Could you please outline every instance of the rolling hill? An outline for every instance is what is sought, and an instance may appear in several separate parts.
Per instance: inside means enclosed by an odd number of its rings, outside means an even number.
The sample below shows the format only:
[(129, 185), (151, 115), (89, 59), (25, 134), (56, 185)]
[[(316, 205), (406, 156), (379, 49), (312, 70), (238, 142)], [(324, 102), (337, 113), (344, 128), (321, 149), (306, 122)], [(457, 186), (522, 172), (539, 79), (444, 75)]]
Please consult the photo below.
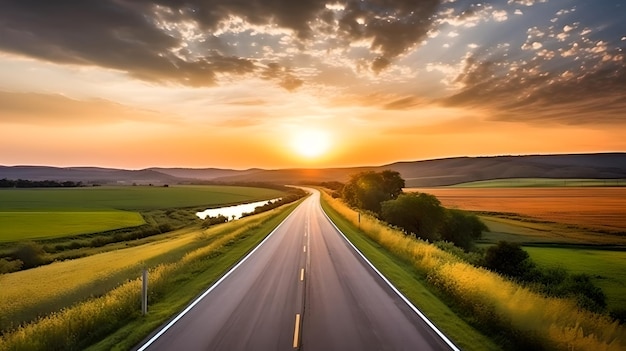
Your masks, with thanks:
[(591, 154), (536, 155), (517, 156), (463, 157), (394, 163), (380, 166), (315, 169), (288, 169), (268, 170), (258, 169), (238, 170), (211, 168), (194, 169), (190, 168), (150, 168), (142, 170), (129, 170), (87, 167), (74, 167), (66, 168), (35, 166), (0, 166), (0, 178), (14, 179), (74, 181), (125, 184), (137, 183), (142, 184), (152, 183), (157, 184), (188, 182), (242, 183), (259, 182), (286, 184), (302, 184), (326, 181), (347, 181), (351, 174), (367, 170), (376, 171), (387, 169), (398, 171), (406, 181), (408, 187), (423, 187), (448, 185), (481, 180), (513, 178), (557, 178), (626, 179), (626, 153), (599, 153)]

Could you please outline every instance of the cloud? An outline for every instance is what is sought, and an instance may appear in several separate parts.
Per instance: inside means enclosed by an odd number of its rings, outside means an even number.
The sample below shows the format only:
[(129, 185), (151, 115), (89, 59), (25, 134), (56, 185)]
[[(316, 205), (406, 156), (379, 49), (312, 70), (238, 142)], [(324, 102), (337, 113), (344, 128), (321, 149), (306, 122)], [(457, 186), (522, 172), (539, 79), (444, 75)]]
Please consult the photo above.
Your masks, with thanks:
[(625, 123), (624, 114), (626, 102), (623, 98), (623, 91), (626, 91), (626, 59), (622, 56), (612, 56), (612, 60), (604, 60), (599, 53), (595, 58), (595, 65), (591, 65), (582, 71), (574, 73), (567, 71), (561, 73), (542, 71), (539, 61), (532, 61), (522, 65), (510, 67), (507, 74), (501, 75), (499, 63), (489, 60), (484, 61), (472, 56), (466, 58), (462, 71), (455, 79), (465, 87), (458, 93), (440, 100), (446, 106), (462, 106), (490, 109), (494, 120), (521, 121), (532, 123), (585, 124), (600, 124)]
[(262, 73), (262, 78), (268, 80), (273, 80), (278, 81), (280, 86), (289, 91), (292, 91), (298, 88), (303, 84), (302, 80), (294, 76), (291, 70), (276, 63), (269, 63)]
[(0, 113), (2, 117), (0, 123), (46, 125), (62, 127), (71, 124), (108, 124), (126, 121), (150, 121), (168, 123), (168, 119), (155, 112), (123, 105), (102, 99), (84, 100), (76, 100), (60, 95), (52, 94), (0, 92)]
[(417, 106), (423, 105), (426, 103), (421, 99), (414, 97), (405, 97), (387, 103), (383, 105), (383, 109), (390, 110), (400, 110), (411, 109)]
[[(370, 41), (371, 69), (377, 73), (388, 67), (393, 59), (405, 53), (423, 40), (431, 26), (431, 17), (439, 4), (439, 0), (391, 0), (380, 3), (351, 0), (338, 2), (332, 7), (324, 0), (278, 1), (268, 0), (251, 0), (244, 2), (225, 0), (141, 0), (59, 1), (35, 0), (7, 0), (0, 3), (0, 50), (60, 64), (95, 66), (121, 71), (141, 80), (163, 84), (176, 84), (195, 87), (217, 85), (222, 75), (241, 76), (266, 74), (266, 62), (263, 56), (239, 48), (256, 45), (250, 37), (260, 34), (279, 37), (290, 36), (295, 49), (303, 49), (330, 35), (339, 39), (337, 43), (347, 48), (354, 42), (366, 40)], [(304, 83), (302, 79), (290, 72), (275, 81), (286, 90), (296, 89)], [(315, 32), (321, 23), (325, 24), (326, 32)]]
[(527, 6), (529, 7), (534, 5), (537, 3), (544, 3), (548, 1), (546, 0), (508, 0), (508, 4), (522, 5)]

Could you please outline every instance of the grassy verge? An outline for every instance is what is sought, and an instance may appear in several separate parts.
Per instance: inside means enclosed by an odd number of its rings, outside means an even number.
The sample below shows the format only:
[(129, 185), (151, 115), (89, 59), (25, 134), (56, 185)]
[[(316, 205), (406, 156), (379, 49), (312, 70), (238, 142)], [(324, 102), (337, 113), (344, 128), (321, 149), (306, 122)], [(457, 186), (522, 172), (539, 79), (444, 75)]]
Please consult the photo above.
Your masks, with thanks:
[[(626, 346), (626, 329), (617, 322), (606, 316), (579, 309), (574, 300), (545, 297), (489, 271), (469, 264), (429, 243), (414, 239), (388, 227), (374, 218), (364, 215), (360, 215), (361, 221), (357, 223), (358, 214), (338, 200), (323, 193), (324, 201), (340, 215), (354, 226), (360, 225), (361, 230), (357, 234), (364, 235), (403, 261), (410, 263), (414, 271), (440, 294), (449, 303), (459, 310), (467, 321), (489, 335), (506, 349), (516, 350), (541, 349), (569, 350), (623, 350)], [(441, 326), (462, 347), (467, 347), (456, 336)], [(398, 287), (415, 284), (413, 281), (397, 282)], [(446, 317), (432, 315), (433, 321), (445, 320)], [(468, 344), (468, 348), (477, 347)]]
[(233, 222), (228, 233), (214, 240), (209, 244), (189, 252), (176, 262), (160, 264), (149, 270), (151, 288), (149, 297), (150, 313), (146, 316), (140, 316), (140, 290), (141, 283), (139, 279), (130, 280), (102, 296), (91, 299), (43, 318), (35, 322), (19, 328), (0, 337), (0, 350), (82, 350), (97, 342), (92, 349), (127, 349), (132, 347), (183, 307), (255, 246), (297, 206), (298, 202), (259, 215)]
[(445, 334), (460, 348), (464, 350), (497, 350), (501, 349), (495, 343), (464, 321), (428, 288), (428, 283), (424, 276), (413, 267), (411, 263), (395, 255), (367, 236), (357, 227), (341, 215), (322, 198), (322, 207), (331, 219), (353, 244), (417, 307)]

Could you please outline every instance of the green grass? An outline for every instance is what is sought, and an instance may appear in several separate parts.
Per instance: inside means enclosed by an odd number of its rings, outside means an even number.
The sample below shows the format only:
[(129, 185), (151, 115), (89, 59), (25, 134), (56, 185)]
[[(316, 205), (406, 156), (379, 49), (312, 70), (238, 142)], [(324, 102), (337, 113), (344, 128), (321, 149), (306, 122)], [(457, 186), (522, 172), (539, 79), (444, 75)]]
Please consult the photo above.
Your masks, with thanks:
[(565, 248), (541, 247), (524, 247), (524, 250), (528, 252), (532, 260), (537, 263), (540, 267), (546, 267), (555, 268), (560, 267), (565, 269), (572, 273), (582, 273), (590, 275), (594, 284), (602, 289), (607, 297), (607, 306), (609, 310), (626, 307), (626, 269), (626, 251), (597, 250), (591, 249)]
[(488, 188), (533, 187), (605, 187), (626, 186), (626, 179), (564, 179), (542, 178), (510, 178), (506, 179), (499, 179), (478, 181), (462, 183), (449, 186), (449, 187), (464, 188)]
[(484, 247), (490, 246), (501, 240), (520, 243), (530, 255), (532, 260), (541, 267), (552, 268), (560, 267), (571, 273), (582, 273), (590, 275), (594, 284), (602, 289), (607, 297), (607, 306), (610, 311), (626, 306), (626, 269), (626, 249), (623, 236), (611, 235), (560, 223), (527, 220), (523, 217), (503, 216), (507, 218), (491, 216), (480, 216), (491, 231), (484, 233), (479, 246)]
[(424, 277), (417, 272), (410, 263), (399, 258), (366, 236), (325, 202), (322, 196), (322, 206), (324, 210), (344, 234), (393, 284), (445, 334), (460, 348), (464, 350), (497, 350), (501, 349), (493, 341), (476, 330), (455, 314), (443, 301), (427, 288), (427, 283)]
[(283, 196), (283, 192), (274, 189), (228, 186), (180, 186), (160, 187), (138, 186), (107, 186), (103, 187), (21, 189), (0, 189), (0, 242), (10, 242), (22, 240), (45, 239), (108, 231), (115, 229), (139, 226), (145, 223), (139, 211), (143, 212), (177, 208), (205, 208), (270, 199)]
[(0, 189), (0, 211), (21, 211), (56, 210), (63, 211), (93, 209), (139, 210), (182, 207), (211, 206), (249, 202), (279, 197), (283, 195), (281, 191), (272, 189), (230, 186), (180, 186), (160, 187), (138, 186), (105, 186), (101, 187), (27, 189)]
[(39, 239), (106, 231), (114, 229), (138, 226), (146, 223), (140, 213), (117, 210), (103, 210), (101, 211), (59, 212), (0, 212), (0, 242)]

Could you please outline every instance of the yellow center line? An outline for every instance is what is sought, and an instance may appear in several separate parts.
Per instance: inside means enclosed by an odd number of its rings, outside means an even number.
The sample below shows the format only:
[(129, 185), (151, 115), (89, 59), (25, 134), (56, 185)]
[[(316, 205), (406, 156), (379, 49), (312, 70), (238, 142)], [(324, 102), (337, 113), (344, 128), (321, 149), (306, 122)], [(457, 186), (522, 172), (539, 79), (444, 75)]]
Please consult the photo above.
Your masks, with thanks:
[(306, 246), (307, 245), (303, 246), (303, 252), (306, 253)]
[(302, 268), (301, 271), (300, 277), (300, 281), (303, 281), (304, 279), (304, 268)]
[(298, 348), (299, 343), (299, 339), (300, 319), (300, 314), (296, 314), (295, 323), (294, 335), (293, 342), (293, 348)]

